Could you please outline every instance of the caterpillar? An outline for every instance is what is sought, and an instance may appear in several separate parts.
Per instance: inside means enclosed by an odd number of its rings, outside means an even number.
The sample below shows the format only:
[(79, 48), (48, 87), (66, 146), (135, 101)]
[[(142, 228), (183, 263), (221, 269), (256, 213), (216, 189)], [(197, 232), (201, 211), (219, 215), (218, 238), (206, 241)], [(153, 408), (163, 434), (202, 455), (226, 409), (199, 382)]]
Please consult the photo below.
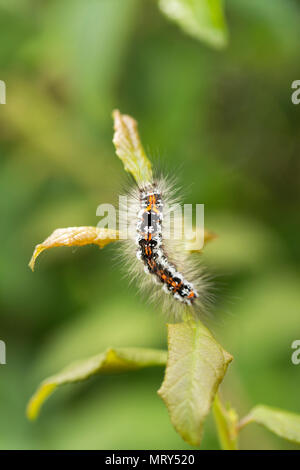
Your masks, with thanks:
[(174, 185), (163, 178), (157, 178), (150, 182), (137, 185), (127, 193), (126, 207), (120, 209), (121, 213), (127, 212), (128, 237), (126, 241), (127, 248), (125, 252), (125, 263), (132, 279), (138, 278), (139, 283), (142, 294), (155, 301), (161, 298), (163, 304), (163, 308), (170, 320), (179, 320), (185, 315), (190, 314), (194, 316), (206, 311), (208, 296), (207, 291), (208, 279), (199, 263), (185, 249), (184, 240), (180, 239), (176, 240), (171, 237), (166, 237), (164, 233), (169, 232), (170, 219), (176, 224), (176, 220), (170, 216), (170, 209), (179, 202)]
[(157, 278), (161, 282), (166, 293), (171, 293), (175, 299), (190, 305), (194, 302), (198, 295), (192, 284), (185, 279), (168, 260), (162, 245), (162, 233), (163, 203), (162, 196), (155, 185), (149, 184), (140, 190), (140, 197), (141, 209), (138, 216), (137, 229), (137, 258), (143, 261), (146, 273), (148, 272)]

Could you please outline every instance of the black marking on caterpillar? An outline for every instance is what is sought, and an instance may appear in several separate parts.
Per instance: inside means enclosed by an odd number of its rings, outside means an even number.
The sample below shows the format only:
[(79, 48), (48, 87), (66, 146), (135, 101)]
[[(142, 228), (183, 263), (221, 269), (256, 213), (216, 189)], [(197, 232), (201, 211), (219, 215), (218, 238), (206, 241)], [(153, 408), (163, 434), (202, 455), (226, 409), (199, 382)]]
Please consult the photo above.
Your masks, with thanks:
[(162, 193), (158, 190), (155, 184), (149, 183), (139, 190), (140, 210), (138, 215), (136, 244), (137, 248), (136, 254), (138, 259), (144, 263), (145, 272), (151, 274), (156, 281), (162, 283), (164, 291), (171, 294), (177, 300), (187, 305), (192, 306), (198, 294), (193, 285), (185, 279), (181, 273), (177, 271), (175, 266), (169, 262), (163, 248), (163, 244), (162, 223), (163, 215), (162, 211), (163, 207)]

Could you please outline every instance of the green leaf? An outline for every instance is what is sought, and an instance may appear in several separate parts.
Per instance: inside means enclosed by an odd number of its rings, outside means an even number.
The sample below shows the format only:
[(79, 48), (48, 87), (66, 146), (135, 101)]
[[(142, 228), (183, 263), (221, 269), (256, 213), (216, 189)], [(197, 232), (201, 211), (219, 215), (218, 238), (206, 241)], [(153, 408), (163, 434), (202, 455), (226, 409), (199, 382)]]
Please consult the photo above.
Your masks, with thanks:
[(254, 422), (262, 425), (277, 435), (287, 440), (300, 444), (300, 415), (263, 405), (255, 406), (246, 417), (241, 420), (239, 427), (240, 429), (250, 423)]
[(152, 168), (151, 163), (147, 157), (141, 142), (139, 135), (136, 121), (130, 116), (121, 114), (119, 110), (114, 110), (113, 114), (114, 124), (114, 134), (113, 141), (116, 151), (117, 156), (122, 160), (125, 170), (133, 175), (138, 184), (140, 184), (152, 181)]
[(219, 385), (225, 375), (228, 364), (232, 361), (232, 356), (223, 349), (216, 341), (211, 334), (200, 322), (189, 321), (181, 323), (168, 325), (168, 334), (169, 352), (166, 372), (163, 384), (158, 392), (167, 406), (173, 426), (183, 439), (192, 445), (200, 446), (203, 424), (213, 401)]
[(92, 375), (104, 373), (113, 373), (131, 370), (137, 370), (145, 367), (165, 365), (167, 358), (167, 352), (160, 350), (155, 350), (139, 348), (125, 348), (115, 349), (109, 348), (103, 353), (72, 364), (59, 373), (43, 381), (29, 402), (27, 409), (27, 415), (29, 419), (34, 420), (38, 415), (41, 407), (46, 399), (58, 386), (70, 383), (74, 383), (88, 379)]
[(36, 259), (43, 251), (54, 247), (69, 246), (82, 246), (90, 244), (95, 244), (102, 248), (111, 242), (116, 241), (119, 237), (119, 232), (115, 230), (90, 226), (84, 226), (82, 227), (70, 227), (57, 229), (45, 240), (36, 246), (31, 259), (29, 263), (29, 267), (34, 270)]
[(159, 5), (161, 10), (167, 17), (178, 23), (185, 32), (196, 38), (204, 41), (217, 48), (221, 48), (227, 45), (227, 30), (223, 7), (223, 0), (159, 0)]

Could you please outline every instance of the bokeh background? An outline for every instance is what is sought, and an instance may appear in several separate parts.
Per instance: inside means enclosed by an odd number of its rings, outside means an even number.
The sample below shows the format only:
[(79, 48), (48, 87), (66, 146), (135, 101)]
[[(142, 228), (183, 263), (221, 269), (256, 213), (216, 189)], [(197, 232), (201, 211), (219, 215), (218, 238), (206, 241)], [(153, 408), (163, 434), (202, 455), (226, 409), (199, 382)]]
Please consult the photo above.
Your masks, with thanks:
[[(138, 119), (141, 136), (147, 152), (170, 173), (176, 173), (186, 193), (184, 202), (205, 203), (206, 226), (220, 236), (207, 247), (203, 258), (216, 279), (217, 299), (209, 324), (217, 339), (235, 358), (223, 383), (223, 395), (242, 416), (255, 404), (263, 403), (300, 413), (300, 366), (291, 364), (292, 340), (300, 339), (299, 236), (300, 107), (291, 103), (291, 81), (300, 79), (299, 62), (300, 3), (292, 0), (226, 0), (226, 13), (230, 34), (229, 46), (220, 52), (187, 35), (160, 13), (155, 0), (0, 0), (0, 78), (7, 84), (7, 105), (0, 105), (0, 199), (1, 216), (0, 305), (0, 338), (7, 344), (7, 365), (0, 365), (0, 448), (5, 449), (189, 449), (172, 428), (164, 405), (156, 393), (164, 376), (161, 368), (119, 375), (94, 378), (85, 383), (63, 387), (46, 403), (37, 422), (29, 423), (25, 416), (26, 403), (39, 382), (73, 360), (103, 351), (108, 346), (166, 347), (166, 325), (158, 307), (150, 306), (123, 277), (119, 266), (113, 261), (114, 245), (101, 250), (92, 246), (74, 250), (62, 248), (41, 255), (34, 274), (27, 267), (34, 247), (58, 227), (97, 225), (96, 206), (102, 202), (114, 202), (125, 178), (123, 167), (113, 151), (111, 111), (116, 107)], [(251, 449), (294, 448), (255, 424), (241, 433), (241, 447)], [(206, 424), (202, 449), (218, 448), (211, 417)]]

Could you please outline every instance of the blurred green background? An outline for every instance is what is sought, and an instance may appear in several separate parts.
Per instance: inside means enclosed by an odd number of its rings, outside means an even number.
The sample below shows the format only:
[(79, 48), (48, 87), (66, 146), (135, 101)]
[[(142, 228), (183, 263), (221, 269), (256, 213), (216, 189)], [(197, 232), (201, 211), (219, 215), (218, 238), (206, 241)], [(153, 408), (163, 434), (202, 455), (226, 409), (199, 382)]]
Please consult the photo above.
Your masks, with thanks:
[[(226, 13), (230, 34), (228, 48), (217, 51), (185, 34), (160, 13), (155, 0), (0, 0), (0, 79), (7, 83), (7, 105), (0, 105), (0, 198), (1, 215), (0, 308), (0, 338), (7, 344), (7, 365), (0, 365), (0, 449), (189, 449), (173, 429), (163, 403), (156, 394), (163, 377), (163, 369), (153, 369), (116, 376), (96, 377), (83, 384), (63, 387), (47, 402), (38, 421), (30, 424), (25, 417), (26, 403), (39, 382), (73, 360), (103, 351), (108, 346), (166, 347), (166, 325), (158, 307), (149, 306), (122, 275), (120, 268), (112, 259), (116, 247), (110, 246), (101, 251), (93, 246), (74, 250), (62, 248), (41, 255), (34, 275), (27, 266), (35, 245), (47, 237), (56, 227), (97, 225), (96, 206), (102, 202), (114, 202), (124, 180), (124, 170), (113, 149), (111, 112), (115, 107), (137, 118), (145, 150), (169, 173), (176, 173), (187, 192), (184, 202), (205, 204), (206, 227), (218, 233), (219, 238), (208, 246), (204, 255), (205, 262), (216, 279), (217, 301), (209, 326), (219, 341), (235, 358), (224, 381), (223, 394), (242, 415), (259, 402), (300, 413), (300, 367), (291, 363), (292, 341), (300, 338), (299, 239), (300, 108), (291, 103), (291, 82), (300, 78), (299, 61), (300, 3), (292, 0), (226, 0)], [(294, 447), (253, 424), (241, 433), (241, 447), (251, 449), (277, 449)], [(218, 448), (211, 417), (206, 424), (202, 449)]]

